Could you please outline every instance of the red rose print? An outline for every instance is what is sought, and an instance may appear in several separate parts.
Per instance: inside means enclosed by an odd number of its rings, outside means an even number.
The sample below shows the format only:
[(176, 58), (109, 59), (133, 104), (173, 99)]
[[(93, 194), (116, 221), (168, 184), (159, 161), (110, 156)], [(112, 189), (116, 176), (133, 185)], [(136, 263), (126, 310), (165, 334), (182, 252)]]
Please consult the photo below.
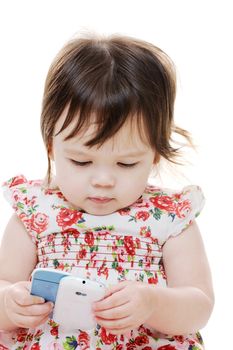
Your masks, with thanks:
[(52, 326), (51, 332), (50, 330), (51, 335), (56, 336), (58, 336), (58, 326), (54, 326), (53, 328)]
[(145, 335), (141, 335), (143, 336), (137, 336), (134, 341), (135, 341), (135, 344), (139, 345), (137, 346), (142, 346), (144, 344), (148, 344), (149, 342), (148, 337)]
[(32, 230), (38, 233), (38, 234), (46, 230), (48, 226), (49, 218), (46, 214), (42, 213), (36, 213), (38, 214), (33, 214), (31, 218), (31, 230)]
[(191, 204), (189, 200), (185, 200), (177, 204), (176, 213), (179, 218), (184, 218), (189, 211), (190, 213), (191, 208)]
[(99, 276), (104, 275), (107, 281), (109, 275), (109, 271), (107, 267), (103, 265), (106, 263), (104, 262), (100, 268), (99, 268), (97, 273), (98, 275)]
[(38, 343), (34, 343), (31, 348), (31, 350), (40, 350), (41, 349), (39, 343), (37, 342)]
[(90, 339), (87, 333), (85, 332), (81, 332), (78, 337), (79, 349), (82, 350), (86, 350), (90, 349), (89, 345), (89, 341)]
[(175, 350), (177, 349), (173, 346), (169, 344), (167, 345), (165, 345), (158, 348), (158, 350)]
[(120, 275), (124, 270), (122, 266), (117, 266), (116, 269), (117, 270)]
[(56, 218), (57, 224), (63, 228), (64, 230), (67, 226), (68, 227), (75, 223), (82, 218), (83, 213), (80, 212), (76, 210), (74, 210), (67, 208), (61, 208), (60, 212), (59, 213)]
[(27, 182), (26, 178), (22, 175), (15, 177), (13, 177), (10, 181), (9, 188), (10, 188), (17, 185), (22, 184)]
[(132, 236), (125, 236), (124, 239), (124, 244), (126, 251), (128, 254), (129, 255), (134, 256), (135, 254), (135, 249), (133, 240)]
[(158, 279), (156, 275), (156, 279), (155, 277), (152, 277), (148, 278), (148, 283), (151, 284), (157, 284), (158, 283)]
[(102, 327), (100, 331), (99, 337), (100, 336), (104, 344), (110, 345), (111, 344), (115, 341), (116, 341), (117, 337), (117, 336), (110, 333), (107, 335), (106, 329)]
[(136, 213), (135, 218), (140, 220), (141, 219), (144, 221), (146, 221), (150, 215), (149, 212), (144, 211), (140, 211)]
[(116, 348), (116, 350), (123, 350), (123, 345), (122, 344), (118, 344)]
[(17, 335), (17, 341), (20, 342), (25, 342), (27, 335), (28, 332), (24, 329), (20, 329)]
[(176, 209), (176, 206), (174, 202), (170, 196), (160, 195), (159, 196), (153, 197), (150, 198), (150, 200), (156, 208), (158, 208), (162, 210), (164, 210), (170, 213), (174, 213)]
[(133, 343), (127, 343), (126, 346), (126, 350), (135, 350), (136, 349), (136, 345)]
[(140, 235), (144, 237), (151, 237), (151, 232), (150, 227), (144, 226), (140, 228)]
[(145, 346), (147, 347), (143, 347), (142, 350), (154, 350), (149, 346)]
[(80, 233), (77, 229), (73, 228), (69, 228), (65, 230), (61, 233), (64, 234), (71, 235), (76, 239), (79, 237)]
[(183, 344), (184, 340), (185, 342), (185, 337), (181, 335), (177, 335), (179, 336), (174, 336), (174, 339)]
[(86, 249), (82, 248), (78, 253), (77, 255), (77, 259), (82, 259), (86, 257), (87, 253)]
[(87, 246), (92, 247), (94, 244), (94, 237), (93, 232), (87, 232), (86, 231), (84, 241), (89, 245)]
[(123, 216), (124, 215), (129, 215), (130, 211), (130, 208), (123, 208), (119, 210), (118, 209), (118, 213)]

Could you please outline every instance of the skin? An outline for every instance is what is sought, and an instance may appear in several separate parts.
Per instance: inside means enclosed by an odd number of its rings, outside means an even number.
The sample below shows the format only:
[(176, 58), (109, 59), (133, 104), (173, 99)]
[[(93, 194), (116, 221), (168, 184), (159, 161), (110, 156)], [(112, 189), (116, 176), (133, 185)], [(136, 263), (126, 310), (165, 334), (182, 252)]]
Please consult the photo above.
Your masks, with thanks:
[[(76, 208), (82, 209), (88, 213), (95, 215), (106, 215), (125, 207), (133, 203), (140, 197), (144, 190), (150, 173), (155, 163), (155, 153), (153, 149), (140, 138), (137, 128), (132, 126), (128, 122), (112, 139), (108, 140), (100, 147), (95, 146), (90, 149), (84, 145), (92, 136), (95, 131), (95, 126), (93, 123), (90, 127), (75, 138), (64, 141), (65, 137), (69, 134), (74, 125), (72, 124), (60, 134), (54, 137), (52, 146), (51, 157), (54, 161), (56, 170), (55, 183), (60, 189), (68, 201)], [(111, 201), (107, 203), (96, 203), (91, 200), (94, 197), (104, 197), (111, 198)], [(58, 122), (55, 131), (55, 135), (64, 122), (65, 113)]]
[[(168, 239), (163, 248), (163, 259), (167, 277), (168, 288), (163, 288), (138, 282), (130, 281), (122, 282), (110, 288), (102, 301), (93, 304), (93, 312), (98, 323), (103, 326), (112, 334), (127, 334), (131, 329), (146, 323), (158, 331), (167, 334), (181, 334), (194, 332), (205, 326), (211, 314), (214, 302), (214, 298), (210, 271), (204, 247), (198, 227), (195, 222), (176, 237)], [(50, 156), (54, 162), (56, 173), (53, 184), (59, 187), (65, 197), (74, 207), (94, 215), (107, 215), (136, 201), (144, 191), (149, 175), (158, 158), (154, 151), (145, 141), (140, 138), (137, 128), (130, 124), (126, 124), (113, 138), (107, 141), (100, 147), (87, 148), (84, 144), (95, 131), (95, 124), (91, 124), (89, 128), (70, 140), (64, 140), (74, 125), (71, 125), (61, 133), (54, 137), (51, 145)], [(0, 329), (10, 330), (19, 327), (36, 327), (47, 320), (52, 307), (51, 303), (43, 303), (42, 299), (30, 296), (28, 279), (37, 262), (36, 248), (17, 216), (13, 215), (5, 231), (0, 250)], [(65, 117), (66, 109), (57, 123), (55, 133), (59, 130)], [(106, 197), (112, 199), (107, 202), (93, 200), (94, 197)], [(138, 153), (133, 156), (127, 153)]]

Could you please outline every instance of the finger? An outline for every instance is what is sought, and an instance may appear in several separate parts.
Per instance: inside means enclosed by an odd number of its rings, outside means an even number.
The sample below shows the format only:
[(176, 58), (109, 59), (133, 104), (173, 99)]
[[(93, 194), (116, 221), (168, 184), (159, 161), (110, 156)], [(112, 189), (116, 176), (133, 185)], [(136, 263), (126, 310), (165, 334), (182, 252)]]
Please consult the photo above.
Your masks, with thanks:
[(109, 296), (121, 290), (131, 283), (133, 282), (129, 281), (120, 281), (119, 283), (108, 288), (105, 294), (105, 297)]
[(129, 330), (133, 328), (133, 322), (131, 317), (127, 317), (115, 320), (107, 320), (96, 317), (96, 322), (101, 326), (105, 328), (110, 332), (112, 333), (112, 330), (123, 332), (120, 334), (122, 334), (127, 331), (128, 328)]
[(94, 316), (97, 317), (107, 320), (118, 319), (128, 317), (131, 313), (132, 315), (132, 311), (130, 308), (129, 302), (125, 304), (121, 305), (118, 307), (113, 308), (105, 310), (95, 311), (94, 312)]
[(20, 315), (25, 316), (43, 316), (48, 314), (52, 312), (54, 304), (50, 302), (48, 302), (42, 305), (38, 305), (23, 306), (23, 307), (16, 304), (14, 310), (14, 312)]
[(92, 304), (93, 309), (94, 313), (95, 311), (111, 309), (112, 308), (118, 307), (125, 304), (130, 301), (130, 296), (126, 293), (122, 292), (122, 290), (120, 290), (118, 291), (106, 298)]
[(36, 316), (30, 316), (20, 315), (16, 315), (14, 319), (14, 324), (15, 322), (16, 326), (26, 328), (34, 328), (44, 323), (48, 320), (49, 316), (49, 313), (40, 317)]
[(37, 304), (41, 304), (45, 303), (45, 301), (42, 297), (36, 296), (34, 296), (28, 293), (25, 293), (20, 290), (16, 290), (14, 294), (13, 293), (13, 298), (14, 302), (18, 304), (19, 305), (23, 306), (27, 306)]

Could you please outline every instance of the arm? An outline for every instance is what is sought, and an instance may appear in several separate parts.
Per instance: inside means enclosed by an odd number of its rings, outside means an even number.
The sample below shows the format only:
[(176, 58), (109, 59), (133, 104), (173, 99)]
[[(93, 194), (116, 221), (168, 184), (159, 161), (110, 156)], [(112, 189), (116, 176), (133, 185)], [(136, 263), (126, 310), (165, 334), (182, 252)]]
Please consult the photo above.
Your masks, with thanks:
[(109, 290), (107, 298), (100, 302), (94, 304), (94, 310), (98, 323), (107, 328), (111, 333), (118, 334), (124, 333), (144, 323), (165, 334), (183, 334), (195, 332), (205, 325), (212, 311), (214, 299), (210, 272), (202, 240), (196, 223), (193, 223), (182, 233), (176, 237), (168, 239), (163, 248), (163, 252), (164, 264), (167, 276), (168, 288), (164, 288), (154, 285), (128, 281), (120, 283)]
[[(18, 320), (18, 324), (10, 319), (8, 309), (11, 311), (16, 307), (18, 308), (17, 312), (21, 313), (20, 307), (23, 305), (27, 311), (28, 316), (27, 320), (29, 325), (32, 320), (30, 315), (30, 311), (34, 312), (35, 310), (30, 310), (28, 305), (32, 305), (34, 303), (39, 302), (39, 298), (30, 296), (29, 291), (30, 282), (28, 282), (30, 275), (36, 264), (37, 260), (36, 248), (29, 235), (21, 222), (15, 213), (10, 220), (5, 230), (0, 247), (0, 329), (7, 330), (12, 330), (21, 326), (19, 316), (13, 319)], [(41, 313), (41, 310), (36, 310), (37, 313)]]
[(168, 288), (159, 288), (152, 291), (154, 298), (152, 297), (154, 307), (154, 311), (147, 322), (151, 326), (165, 333), (172, 334), (182, 334), (195, 332), (205, 326), (211, 314), (214, 303), (214, 296), (209, 266), (206, 255), (202, 239), (197, 224), (193, 223), (182, 233), (175, 238), (171, 238), (164, 244), (163, 251), (164, 265), (167, 277)]

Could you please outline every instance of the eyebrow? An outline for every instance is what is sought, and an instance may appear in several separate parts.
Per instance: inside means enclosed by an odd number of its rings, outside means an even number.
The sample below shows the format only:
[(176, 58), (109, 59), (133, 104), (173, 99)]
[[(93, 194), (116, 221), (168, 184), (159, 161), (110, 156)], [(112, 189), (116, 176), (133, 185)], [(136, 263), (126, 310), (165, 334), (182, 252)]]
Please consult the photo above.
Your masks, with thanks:
[[(137, 157), (145, 155), (148, 152), (146, 151), (134, 151), (130, 152), (116, 155), (119, 157)], [(79, 156), (79, 155), (84, 156), (90, 156), (90, 154), (80, 150), (79, 151), (77, 150), (66, 148), (65, 147), (64, 151), (71, 154)]]

